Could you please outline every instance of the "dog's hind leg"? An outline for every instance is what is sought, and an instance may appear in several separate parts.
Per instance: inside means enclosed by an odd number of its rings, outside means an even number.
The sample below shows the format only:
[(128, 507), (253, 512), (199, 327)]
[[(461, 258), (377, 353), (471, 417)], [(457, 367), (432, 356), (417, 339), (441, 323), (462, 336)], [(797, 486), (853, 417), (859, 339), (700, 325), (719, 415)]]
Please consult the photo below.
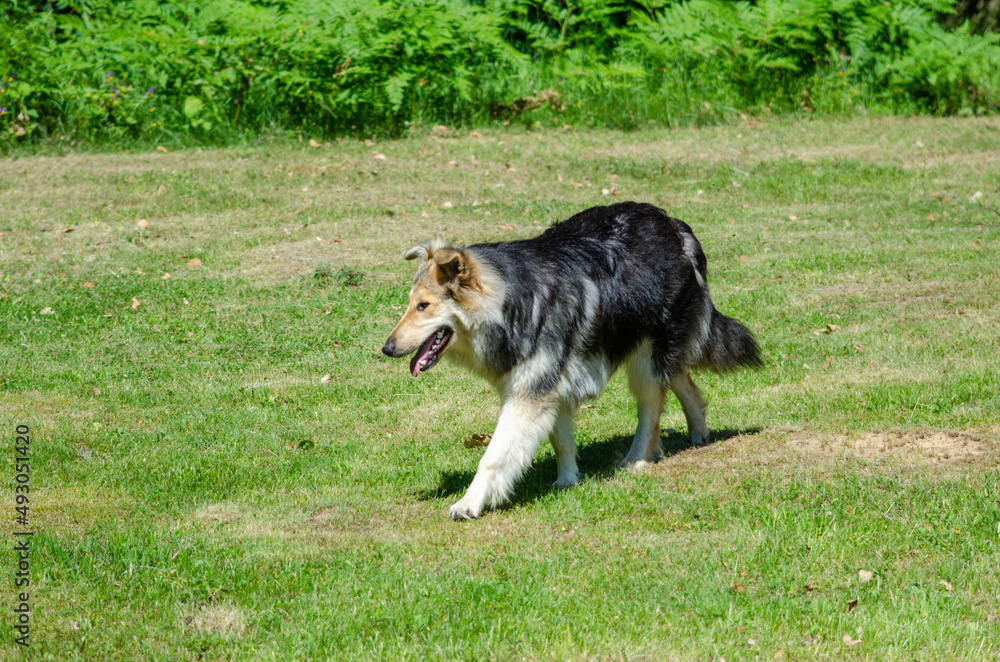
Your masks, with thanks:
[(557, 478), (553, 485), (564, 488), (574, 486), (579, 481), (579, 474), (576, 460), (577, 450), (574, 437), (573, 423), (576, 407), (574, 402), (562, 401), (560, 406), (550, 438), (553, 448), (557, 465)]
[(654, 372), (649, 350), (639, 350), (628, 363), (627, 370), (630, 389), (637, 401), (638, 425), (632, 444), (624, 460), (619, 464), (619, 468), (640, 467), (649, 462), (655, 461), (660, 448), (659, 444), (660, 430), (659, 425), (664, 406), (666, 389)]
[(670, 381), (670, 387), (681, 403), (686, 419), (691, 440), (694, 445), (700, 445), (708, 441), (709, 433), (705, 417), (707, 406), (700, 390), (694, 383), (687, 369), (683, 369)]
[(478, 467), (475, 477), (461, 500), (451, 506), (449, 513), (453, 519), (473, 519), (480, 516), (487, 502), (494, 507), (506, 500), (516, 481), (530, 465), (539, 446), (552, 430), (557, 417), (558, 403), (551, 398), (532, 400), (521, 398), (512, 398), (503, 403), (496, 429)]

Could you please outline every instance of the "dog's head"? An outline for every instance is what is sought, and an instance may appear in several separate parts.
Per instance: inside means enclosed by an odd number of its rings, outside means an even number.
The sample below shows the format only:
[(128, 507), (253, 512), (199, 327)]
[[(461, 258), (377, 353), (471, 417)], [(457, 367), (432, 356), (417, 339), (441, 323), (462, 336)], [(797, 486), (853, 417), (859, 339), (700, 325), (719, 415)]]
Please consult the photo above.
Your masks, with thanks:
[(410, 372), (414, 376), (433, 367), (465, 327), (463, 321), (470, 298), (483, 294), (482, 265), (464, 249), (444, 245), (439, 239), (412, 247), (403, 257), (408, 260), (416, 259), (419, 263), (410, 293), (408, 307), (382, 348), (384, 354), (397, 358), (416, 352), (410, 362)]

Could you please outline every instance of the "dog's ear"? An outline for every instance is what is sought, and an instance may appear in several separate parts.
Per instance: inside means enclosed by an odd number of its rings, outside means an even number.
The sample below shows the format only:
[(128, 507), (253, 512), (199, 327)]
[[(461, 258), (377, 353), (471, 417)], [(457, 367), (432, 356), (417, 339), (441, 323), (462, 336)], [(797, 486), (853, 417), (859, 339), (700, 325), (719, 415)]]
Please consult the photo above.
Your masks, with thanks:
[(426, 259), (428, 258), (428, 243), (421, 243), (423, 244), (418, 244), (410, 248), (404, 255), (404, 260), (412, 260), (417, 258)]
[(439, 279), (442, 284), (460, 279), (465, 260), (463, 252), (449, 247), (441, 250), (435, 251), (433, 258), (438, 267)]
[(418, 244), (410, 248), (404, 255), (404, 259), (411, 260), (418, 258), (425, 260), (433, 258), (436, 252), (444, 246), (444, 242), (438, 237), (429, 241)]
[(432, 258), (437, 266), (437, 277), (440, 284), (454, 288), (462, 287), (472, 289), (478, 289), (476, 276), (475, 261), (463, 250), (450, 247), (446, 247), (435, 251)]

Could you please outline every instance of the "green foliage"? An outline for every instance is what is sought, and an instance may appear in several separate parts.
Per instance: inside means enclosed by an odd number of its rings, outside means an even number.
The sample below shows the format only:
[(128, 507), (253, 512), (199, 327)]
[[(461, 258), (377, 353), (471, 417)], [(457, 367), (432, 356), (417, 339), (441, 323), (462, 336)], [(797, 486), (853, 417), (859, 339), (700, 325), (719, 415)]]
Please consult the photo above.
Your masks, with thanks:
[[(75, 1), (60, 3), (8, 3), (0, 13), (0, 150), (44, 138), (80, 143), (126, 144), (163, 142), (216, 143), (273, 131), (300, 131), (309, 135), (398, 134), (418, 125), (482, 123), (515, 117), (522, 121), (635, 127), (650, 121), (669, 124), (710, 122), (736, 112), (830, 112), (979, 113), (1000, 110), (1000, 34), (974, 35), (966, 23), (948, 32), (935, 20), (953, 8), (944, 0), (761, 0), (752, 3), (727, 0), (399, 0), (282, 1), (216, 0), (195, 4), (181, 0)], [(544, 89), (551, 104), (530, 103)]]
[(962, 31), (947, 32), (933, 20), (934, 13), (948, 6), (935, 0), (886, 3), (876, 0), (762, 0), (756, 4), (718, 0), (690, 0), (663, 9), (644, 28), (645, 43), (671, 81), (679, 77), (676, 70), (717, 74), (708, 85), (702, 76), (697, 85), (698, 97), (737, 104), (744, 108), (792, 109), (842, 111), (859, 105), (881, 107), (893, 112), (955, 113), (964, 110), (1000, 109), (1000, 40), (994, 35), (979, 38)]
[(178, 0), (136, 0), (126, 3), (103, 1), (70, 7), (64, 12), (45, 11), (14, 21), (9, 10), (0, 33), (0, 70), (16, 77), (7, 93), (10, 117), (25, 111), (32, 119), (23, 125), (27, 133), (41, 131), (71, 140), (119, 141), (128, 138), (160, 139), (173, 132), (187, 132), (200, 139), (223, 138), (234, 130), (264, 131), (276, 127), (328, 134), (355, 131), (400, 131), (407, 122), (457, 120), (477, 104), (482, 77), (498, 80), (518, 65), (522, 57), (501, 38), (499, 29), (488, 13), (454, 0), (412, 0), (402, 3), (379, 0), (345, 0), (337, 3), (303, 0), (273, 7), (235, 0), (189, 3)]

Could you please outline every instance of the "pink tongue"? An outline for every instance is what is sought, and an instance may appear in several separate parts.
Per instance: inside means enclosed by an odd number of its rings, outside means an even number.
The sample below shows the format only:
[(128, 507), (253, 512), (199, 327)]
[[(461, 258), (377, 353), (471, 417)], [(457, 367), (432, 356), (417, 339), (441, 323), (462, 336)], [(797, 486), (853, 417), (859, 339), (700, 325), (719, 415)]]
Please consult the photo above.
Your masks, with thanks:
[(417, 377), (420, 371), (419, 366), (420, 361), (431, 354), (431, 346), (436, 339), (436, 335), (432, 335), (425, 341), (414, 355), (410, 363), (410, 372), (413, 377)]

